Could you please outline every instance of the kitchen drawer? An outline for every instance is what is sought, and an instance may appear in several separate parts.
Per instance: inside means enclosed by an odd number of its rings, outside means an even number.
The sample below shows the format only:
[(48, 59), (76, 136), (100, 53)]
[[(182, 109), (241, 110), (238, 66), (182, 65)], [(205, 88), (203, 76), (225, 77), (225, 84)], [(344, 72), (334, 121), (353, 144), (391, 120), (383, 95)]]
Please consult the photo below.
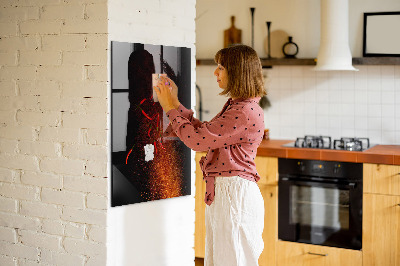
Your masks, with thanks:
[(362, 252), (357, 250), (344, 249), (299, 243), (283, 241), (278, 241), (277, 256), (277, 266), (326, 266), (362, 266)]
[(363, 193), (371, 193), (391, 195), (400, 195), (400, 166), (395, 165), (373, 164), (366, 164), (366, 162), (363, 166)]

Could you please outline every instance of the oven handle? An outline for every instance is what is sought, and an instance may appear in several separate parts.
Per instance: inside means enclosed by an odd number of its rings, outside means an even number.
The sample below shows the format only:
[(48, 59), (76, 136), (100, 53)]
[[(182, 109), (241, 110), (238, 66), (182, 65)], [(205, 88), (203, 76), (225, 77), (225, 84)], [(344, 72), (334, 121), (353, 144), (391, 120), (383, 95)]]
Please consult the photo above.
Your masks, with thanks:
[(297, 178), (281, 177), (279, 181), (288, 182), (295, 185), (300, 185), (313, 186), (317, 185), (319, 187), (326, 187), (331, 188), (333, 187), (338, 188), (353, 189), (357, 186), (355, 182), (346, 182), (324, 181), (306, 180)]

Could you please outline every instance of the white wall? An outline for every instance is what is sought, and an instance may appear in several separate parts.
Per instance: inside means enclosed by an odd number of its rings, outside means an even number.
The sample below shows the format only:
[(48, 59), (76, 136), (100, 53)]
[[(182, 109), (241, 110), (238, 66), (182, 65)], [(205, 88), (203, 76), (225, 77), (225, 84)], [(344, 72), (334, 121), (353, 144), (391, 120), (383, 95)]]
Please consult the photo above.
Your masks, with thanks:
[[(334, 137), (369, 137), (373, 143), (388, 144), (400, 144), (400, 66), (365, 66), (356, 66), (360, 72), (314, 72), (310, 66), (276, 66), (264, 71), (267, 77), (266, 84), (272, 106), (265, 114), (266, 127), (270, 129), (271, 137), (277, 139), (292, 139), (308, 134), (322, 134)], [(266, 56), (262, 42), (266, 35), (265, 20), (271, 20), (273, 29), (279, 28), (292, 33), (300, 49), (298, 57), (317, 57), (319, 42), (319, 0), (310, 0), (294, 1), (290, 0), (278, 1), (223, 1), (219, 4), (226, 9), (214, 9), (216, 4), (212, 1), (202, 1), (197, 4), (197, 58), (213, 58), (214, 53), (223, 46), (222, 31), (229, 27), (229, 17), (233, 14), (237, 15), (238, 28), (248, 29), (243, 41), (246, 45), (251, 43), (250, 16), (249, 6), (256, 6), (256, 20), (265, 27), (265, 32), (255, 30), (255, 48), (261, 57)], [(349, 0), (349, 39), (353, 57), (362, 56), (362, 12), (385, 11), (400, 10), (400, 1), (385, 0), (381, 1), (373, 1)], [(203, 110), (209, 110), (210, 114), (203, 114), (203, 120), (209, 120), (218, 112), (227, 98), (220, 96), (215, 97), (219, 91), (213, 72), (214, 66), (198, 66), (196, 83), (202, 88)], [(265, 11), (265, 16), (258, 15)]]
[(266, 53), (264, 47), (264, 43), (267, 33), (266, 21), (271, 21), (271, 31), (280, 29), (285, 31), (295, 39), (292, 40), (299, 45), (299, 57), (312, 57), (319, 44), (319, 0), (283, 0), (279, 1), (265, 0), (223, 0), (219, 1), (207, 0), (198, 1), (197, 7), (196, 30), (197, 58), (213, 58), (215, 52), (223, 47), (223, 31), (231, 26), (230, 16), (235, 15), (235, 27), (242, 30), (242, 44), (251, 45), (251, 18), (250, 7), (255, 7), (254, 20), (254, 49), (258, 52), (260, 57), (265, 57)]
[[(108, 265), (151, 266), (169, 265), (173, 266), (180, 265), (194, 265), (194, 197), (195, 193), (194, 180), (194, 155), (192, 152), (192, 195), (177, 198), (141, 203), (120, 207), (108, 208)], [(192, 49), (192, 89), (194, 92), (195, 76), (195, 62), (194, 58), (195, 52), (195, 0), (174, 0), (146, 1), (136, 0), (132, 1), (114, 0), (108, 2), (109, 18), (108, 28), (109, 32), (109, 42), (114, 41), (188, 47)], [(194, 95), (192, 101), (194, 105)]]
[[(271, 31), (282, 30), (288, 33), (299, 46), (298, 58), (313, 58), (317, 56), (318, 52), (320, 33), (320, 0), (282, 0), (278, 1), (270, 0), (202, 0), (197, 3), (196, 32), (197, 58), (213, 58), (215, 52), (223, 46), (223, 30), (230, 28), (230, 16), (234, 15), (236, 19), (235, 23), (236, 27), (242, 30), (242, 41), (244, 44), (251, 45), (251, 18), (250, 7), (255, 7), (254, 24), (254, 47), (260, 57), (266, 57), (265, 47), (264, 43), (267, 33), (266, 21), (271, 21)], [(353, 57), (362, 57), (362, 52), (363, 12), (400, 11), (400, 1), (396, 0), (349, 0), (349, 37), (350, 47)]]

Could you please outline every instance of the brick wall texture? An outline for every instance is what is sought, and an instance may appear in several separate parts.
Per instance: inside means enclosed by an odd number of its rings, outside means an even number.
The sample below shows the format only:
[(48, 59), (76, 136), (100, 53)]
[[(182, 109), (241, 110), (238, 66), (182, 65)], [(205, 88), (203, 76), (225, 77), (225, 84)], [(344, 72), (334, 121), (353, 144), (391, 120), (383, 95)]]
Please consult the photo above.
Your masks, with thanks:
[(0, 0), (0, 265), (106, 265), (106, 221), (108, 200), (107, 181), (107, 74), (108, 55), (107, 0)]

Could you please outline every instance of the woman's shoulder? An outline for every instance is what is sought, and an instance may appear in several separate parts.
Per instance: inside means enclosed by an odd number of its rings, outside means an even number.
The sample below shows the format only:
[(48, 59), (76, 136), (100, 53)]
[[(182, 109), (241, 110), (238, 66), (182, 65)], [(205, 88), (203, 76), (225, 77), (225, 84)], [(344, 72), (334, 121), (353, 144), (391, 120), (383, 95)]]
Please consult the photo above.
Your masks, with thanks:
[[(243, 99), (240, 101), (236, 102), (236, 108), (237, 108), (246, 112), (257, 110), (259, 111), (260, 109), (262, 112), (262, 108), (259, 105), (260, 97), (255, 97), (251, 98)], [(235, 108), (235, 105), (234, 106)]]
[(259, 106), (258, 101), (259, 103), (259, 99), (252, 98), (248, 98), (241, 101), (237, 101), (232, 104), (228, 110), (228, 112), (235, 116), (235, 118), (238, 117), (242, 117), (248, 120), (254, 121), (255, 120), (263, 119), (264, 117), (263, 109)]

